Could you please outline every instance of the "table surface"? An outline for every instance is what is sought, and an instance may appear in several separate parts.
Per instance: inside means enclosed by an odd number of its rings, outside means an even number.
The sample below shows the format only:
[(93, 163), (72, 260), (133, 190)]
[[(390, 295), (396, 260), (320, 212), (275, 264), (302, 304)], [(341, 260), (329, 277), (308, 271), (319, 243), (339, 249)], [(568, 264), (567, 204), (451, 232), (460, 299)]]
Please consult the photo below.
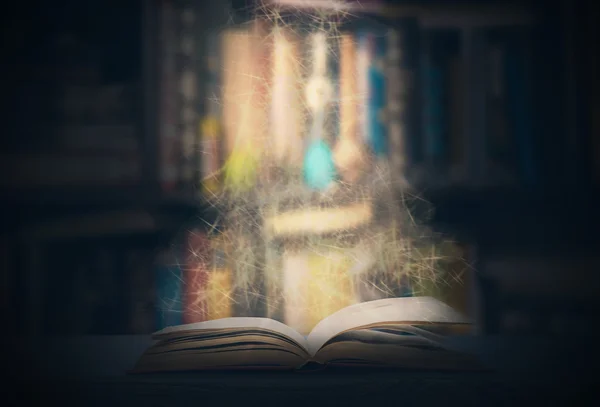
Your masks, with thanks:
[[(373, 402), (387, 402), (391, 398), (421, 405), (453, 404), (458, 405), (501, 405), (548, 401), (562, 401), (573, 406), (583, 393), (597, 387), (600, 381), (587, 373), (596, 354), (593, 344), (574, 339), (471, 337), (451, 338), (446, 346), (473, 354), (493, 370), (482, 373), (454, 373), (360, 370), (326, 370), (315, 372), (235, 372), (140, 375), (126, 375), (127, 371), (153, 342), (149, 336), (88, 336), (81, 337), (21, 338), (14, 345), (21, 350), (21, 361), (26, 360), (27, 371), (36, 373), (34, 385), (44, 387), (56, 395), (61, 383), (69, 383), (68, 389), (86, 397), (86, 405), (98, 404), (137, 405), (189, 405), (192, 400), (213, 400), (218, 402), (247, 403), (252, 400), (283, 402), (305, 399), (334, 405)], [(49, 394), (35, 390), (35, 394)]]

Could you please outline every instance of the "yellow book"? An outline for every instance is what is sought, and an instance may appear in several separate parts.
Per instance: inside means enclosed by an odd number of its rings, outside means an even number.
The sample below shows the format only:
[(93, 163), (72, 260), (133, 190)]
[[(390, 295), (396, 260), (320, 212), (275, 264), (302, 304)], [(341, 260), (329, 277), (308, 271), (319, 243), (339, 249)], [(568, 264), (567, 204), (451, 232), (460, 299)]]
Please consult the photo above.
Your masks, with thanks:
[(209, 274), (207, 285), (207, 296), (208, 320), (232, 317), (233, 276), (231, 270), (225, 269), (215, 269)]
[(262, 108), (255, 106), (252, 55), (252, 36), (248, 29), (238, 28), (226, 30), (222, 34), (222, 98), (223, 102), (222, 111), (222, 121), (224, 134), (225, 182), (228, 187), (237, 190), (245, 190), (250, 188), (254, 185), (259, 158), (256, 146), (257, 129), (256, 122), (257, 109)]
[(308, 283), (306, 295), (307, 319), (308, 332), (318, 324), (322, 319), (338, 311), (355, 303), (356, 297), (354, 290), (353, 281), (349, 273), (351, 264), (351, 260), (349, 256), (345, 255), (340, 251), (332, 251), (330, 252), (321, 254), (311, 253), (308, 257)]
[(201, 123), (200, 130), (202, 145), (201, 159), (202, 169), (202, 176), (201, 181), (203, 193), (208, 196), (210, 196), (218, 192), (220, 186), (218, 176), (220, 164), (219, 161), (219, 136), (220, 126), (218, 118), (213, 116), (208, 116), (203, 119)]
[(211, 320), (232, 317), (233, 315), (233, 273), (227, 262), (227, 248), (225, 239), (222, 237), (211, 240), (213, 263), (208, 275), (206, 287), (207, 320)]

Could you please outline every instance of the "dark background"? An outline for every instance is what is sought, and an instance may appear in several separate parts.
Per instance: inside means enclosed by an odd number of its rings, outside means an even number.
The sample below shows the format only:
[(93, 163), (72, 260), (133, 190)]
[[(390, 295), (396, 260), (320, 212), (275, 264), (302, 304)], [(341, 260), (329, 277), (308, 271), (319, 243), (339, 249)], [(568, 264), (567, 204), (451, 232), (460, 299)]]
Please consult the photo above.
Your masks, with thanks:
[[(158, 180), (159, 145), (156, 118), (156, 55), (153, 50), (152, 15), (139, 1), (63, 1), (15, 3), (4, 15), (2, 97), (5, 119), (1, 148), (4, 181), (0, 187), (3, 261), (2, 272), (4, 326), (17, 332), (62, 332), (96, 334), (152, 332), (152, 327), (131, 328), (124, 312), (132, 289), (115, 283), (129, 274), (132, 249), (151, 275), (156, 252), (172, 243), (190, 223), (209, 216), (193, 187), (185, 184), (170, 192), (161, 190)], [(477, 248), (477, 280), (483, 299), (479, 305), (487, 333), (527, 332), (548, 334), (579, 329), (596, 314), (598, 303), (596, 294), (600, 279), (598, 167), (598, 86), (597, 5), (592, 1), (519, 1), (515, 4), (535, 15), (533, 57), (536, 61), (534, 92), (536, 103), (534, 123), (536, 145), (542, 176), (537, 184), (512, 187), (422, 188), (437, 210), (431, 225), (472, 242)], [(63, 157), (60, 135), (49, 130), (48, 123), (65, 123), (57, 108), (64, 85), (122, 86), (120, 93), (105, 103), (115, 107), (110, 124), (133, 126), (138, 144), (136, 153), (118, 153), (139, 164), (140, 171), (135, 180), (34, 185), (20, 180), (19, 176), (36, 166), (65, 166), (67, 174), (80, 172), (79, 168), (61, 161), (36, 160), (36, 155)], [(35, 309), (78, 308), (60, 299), (84, 286), (97, 288), (95, 296), (107, 301), (88, 323), (75, 326), (68, 319), (61, 322), (35, 315)], [(212, 25), (224, 22), (225, 11), (216, 3), (206, 10)], [(110, 281), (85, 277), (101, 266), (113, 276)], [(510, 3), (477, 1), (465, 3), (474, 9), (485, 3)], [(89, 157), (75, 149), (69, 157)], [(22, 164), (15, 167), (7, 164), (12, 157)], [(234, 8), (243, 9), (246, 2), (234, 2)], [(113, 161), (102, 161), (108, 169)], [(445, 6), (459, 2), (444, 1)]]

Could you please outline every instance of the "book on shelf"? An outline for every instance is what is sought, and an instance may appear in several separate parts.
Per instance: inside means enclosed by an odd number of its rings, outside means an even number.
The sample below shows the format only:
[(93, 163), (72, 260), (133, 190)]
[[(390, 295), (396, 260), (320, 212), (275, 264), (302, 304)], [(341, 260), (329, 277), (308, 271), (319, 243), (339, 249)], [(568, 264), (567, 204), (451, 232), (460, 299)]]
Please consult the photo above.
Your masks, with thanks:
[(444, 303), (431, 297), (406, 297), (377, 300), (353, 305), (342, 309), (325, 318), (315, 326), (308, 336), (304, 336), (283, 323), (267, 318), (226, 318), (192, 324), (169, 327), (155, 333), (153, 337), (157, 342), (147, 349), (130, 373), (142, 373), (223, 369), (266, 369), (299, 370), (332, 367), (363, 367), (438, 370), (479, 370), (484, 367), (471, 355), (451, 349), (445, 345), (444, 337), (469, 333), (471, 325), (468, 319)]
[(198, 26), (201, 21), (201, 16), (192, 1), (184, 0), (176, 2), (177, 28), (178, 32), (177, 55), (178, 68), (177, 73), (177, 95), (179, 102), (177, 125), (180, 151), (178, 159), (179, 174), (178, 182), (180, 189), (186, 190), (193, 185), (196, 178), (197, 162), (198, 157), (197, 150), (197, 140), (199, 116), (201, 105), (199, 98), (200, 92), (204, 85), (199, 82), (198, 67), (199, 51), (202, 44), (198, 43), (200, 38)]
[(183, 318), (183, 271), (173, 250), (164, 249), (159, 252), (155, 265), (156, 303), (156, 325), (161, 328), (169, 326), (183, 324)]
[(220, 189), (221, 179), (219, 172), (221, 167), (222, 137), (221, 114), (219, 84), (219, 67), (220, 63), (219, 36), (214, 33), (209, 33), (207, 40), (207, 50), (205, 72), (206, 79), (205, 88), (205, 96), (206, 100), (204, 114), (201, 121), (199, 131), (200, 138), (199, 142), (200, 148), (199, 167), (201, 192), (206, 196), (210, 196), (217, 193)]
[(177, 114), (179, 107), (179, 100), (177, 93), (178, 70), (177, 47), (178, 36), (176, 8), (173, 0), (163, 0), (160, 4), (159, 38), (158, 53), (160, 57), (159, 76), (159, 109), (159, 139), (158, 146), (160, 153), (158, 175), (161, 188), (166, 191), (172, 191), (177, 185), (179, 176), (178, 159), (180, 154), (177, 126), (178, 121)]

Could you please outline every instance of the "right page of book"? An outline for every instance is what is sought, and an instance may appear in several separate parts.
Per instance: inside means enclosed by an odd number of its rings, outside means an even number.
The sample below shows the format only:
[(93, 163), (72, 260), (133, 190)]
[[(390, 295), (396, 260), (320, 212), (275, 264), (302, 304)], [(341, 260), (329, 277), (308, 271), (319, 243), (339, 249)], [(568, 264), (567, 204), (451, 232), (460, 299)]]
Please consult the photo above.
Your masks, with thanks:
[(403, 297), (399, 298), (389, 298), (356, 304), (343, 309), (326, 318), (316, 325), (308, 337), (309, 353), (313, 355), (330, 339), (336, 335), (345, 331), (369, 325), (377, 324), (409, 322), (446, 323), (470, 323), (467, 318), (444, 303), (432, 297)]

